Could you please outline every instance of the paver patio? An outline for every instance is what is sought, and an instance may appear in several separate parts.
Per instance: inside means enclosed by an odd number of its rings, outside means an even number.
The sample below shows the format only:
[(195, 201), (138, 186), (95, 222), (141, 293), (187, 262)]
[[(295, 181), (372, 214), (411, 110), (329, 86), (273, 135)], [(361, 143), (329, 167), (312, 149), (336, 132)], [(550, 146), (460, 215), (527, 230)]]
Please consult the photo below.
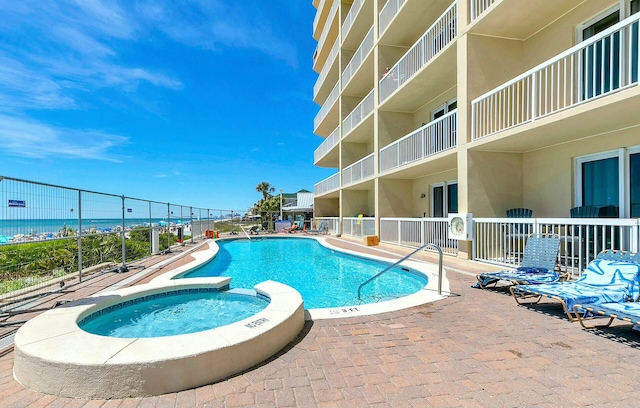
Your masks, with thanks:
[[(444, 300), (405, 310), (372, 316), (310, 321), (296, 340), (275, 356), (259, 366), (221, 382), (181, 392), (154, 397), (117, 400), (86, 400), (63, 398), (42, 394), (26, 389), (12, 378), (13, 352), (10, 348), (0, 358), (0, 406), (9, 407), (344, 407), (581, 407), (587, 406), (604, 407), (638, 406), (636, 388), (640, 381), (640, 333), (621, 323), (604, 330), (584, 330), (576, 323), (569, 323), (556, 303), (527, 307), (517, 306), (507, 291), (471, 289), (475, 273), (494, 268), (472, 262), (444, 258), (452, 295)], [(77, 287), (77, 295), (90, 293), (129, 277), (132, 273), (110, 274)], [(333, 244), (364, 252), (407, 254), (409, 250), (392, 246), (366, 247), (349, 240), (331, 238)], [(432, 254), (421, 254), (418, 259), (436, 260)]]

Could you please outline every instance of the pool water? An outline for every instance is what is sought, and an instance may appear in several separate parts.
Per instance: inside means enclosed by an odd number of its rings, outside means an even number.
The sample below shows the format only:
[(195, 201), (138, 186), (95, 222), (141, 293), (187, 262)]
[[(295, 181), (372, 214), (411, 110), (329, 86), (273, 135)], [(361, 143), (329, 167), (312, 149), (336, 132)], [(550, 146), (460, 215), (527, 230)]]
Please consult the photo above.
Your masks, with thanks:
[(266, 308), (269, 302), (266, 298), (236, 293), (220, 292), (213, 289), (186, 289), (147, 296), (117, 304), (90, 315), (78, 323), (79, 327), (90, 333), (104, 336), (128, 338), (161, 337), (198, 332), (230, 324), (251, 316)]
[(219, 252), (209, 263), (175, 278), (183, 278), (219, 276), (232, 277), (231, 286), (237, 288), (251, 288), (258, 283), (267, 280), (274, 280), (294, 288), (301, 294), (307, 309), (337, 307), (395, 299), (414, 293), (425, 287), (428, 279), (423, 275), (409, 269), (398, 267), (389, 271), (365, 286), (361, 291), (362, 301), (358, 300), (357, 293), (360, 284), (389, 266), (390, 264), (347, 254), (326, 248), (313, 239), (289, 238), (256, 238), (249, 240), (242, 239), (218, 241)]

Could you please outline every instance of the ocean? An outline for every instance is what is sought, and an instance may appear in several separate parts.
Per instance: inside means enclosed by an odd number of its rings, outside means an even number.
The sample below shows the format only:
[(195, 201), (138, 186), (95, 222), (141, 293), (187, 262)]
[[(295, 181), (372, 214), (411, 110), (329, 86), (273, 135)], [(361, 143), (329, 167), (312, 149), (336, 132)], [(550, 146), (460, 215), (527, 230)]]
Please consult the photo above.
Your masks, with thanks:
[[(71, 228), (76, 231), (78, 230), (78, 219), (32, 219), (6, 220), (0, 219), (0, 236), (9, 237), (20, 235), (29, 235), (56, 234), (60, 232), (63, 227)], [(82, 221), (81, 228), (83, 231), (93, 229), (105, 231), (112, 230), (122, 226), (122, 219), (87, 219)], [(145, 218), (125, 218), (125, 225), (127, 229), (135, 226), (146, 225), (150, 222), (155, 225), (161, 225), (166, 223), (166, 219), (157, 218), (153, 219)], [(183, 222), (178, 219), (171, 219), (172, 224), (180, 224)]]

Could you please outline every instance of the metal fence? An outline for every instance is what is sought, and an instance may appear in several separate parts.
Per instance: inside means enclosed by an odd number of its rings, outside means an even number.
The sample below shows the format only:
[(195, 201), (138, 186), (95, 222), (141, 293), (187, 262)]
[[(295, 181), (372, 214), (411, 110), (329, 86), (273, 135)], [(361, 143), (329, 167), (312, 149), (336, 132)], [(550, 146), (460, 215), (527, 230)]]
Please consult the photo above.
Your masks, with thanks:
[(560, 238), (560, 246), (557, 263), (557, 267), (571, 276), (579, 276), (589, 262), (595, 258), (604, 249), (638, 252), (640, 240), (640, 223), (639, 219), (569, 218), (475, 218), (474, 260), (509, 266), (520, 266), (527, 238), (531, 234), (557, 234)]
[[(418, 248), (428, 243), (431, 243), (439, 246), (443, 253), (457, 256), (458, 252), (458, 241), (449, 239), (447, 235), (448, 218), (381, 218), (380, 223), (380, 238), (381, 242), (410, 247), (414, 248)], [(436, 251), (431, 248), (426, 248), (427, 251)]]
[(213, 230), (217, 219), (233, 216), (234, 211), (203, 208), (160, 202), (23, 180), (0, 176), (0, 309), (8, 308), (23, 299), (37, 296), (69, 286), (88, 278), (90, 274), (104, 270), (125, 271), (130, 263), (167, 249), (180, 240), (184, 243), (204, 237), (207, 230)]

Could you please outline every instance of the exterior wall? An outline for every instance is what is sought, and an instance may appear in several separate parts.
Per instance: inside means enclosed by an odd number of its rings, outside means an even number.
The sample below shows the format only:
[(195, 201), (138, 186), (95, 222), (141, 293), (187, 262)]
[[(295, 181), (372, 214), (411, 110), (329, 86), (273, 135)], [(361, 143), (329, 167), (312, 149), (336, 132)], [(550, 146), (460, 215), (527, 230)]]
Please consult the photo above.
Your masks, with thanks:
[(510, 153), (480, 152), (468, 151), (467, 189), (468, 187), (468, 212), (473, 213), (474, 217), (504, 217), (507, 209), (517, 207), (522, 207), (524, 203), (523, 170), (523, 155), (518, 153)]
[[(496, 132), (478, 140), (472, 140), (472, 104), (475, 99), (574, 46), (579, 40), (577, 27), (616, 4), (618, 0), (553, 0), (542, 10), (537, 3), (523, 0), (496, 0), (493, 8), (474, 22), (469, 21), (469, 0), (457, 0), (457, 37), (395, 91), (388, 91), (382, 103), (380, 79), (385, 75), (385, 68), (394, 66), (454, 0), (407, 0), (381, 37), (378, 31), (378, 15), (388, 0), (365, 0), (362, 11), (368, 13), (366, 17), (359, 16), (338, 54), (340, 77), (364, 35), (373, 26), (375, 47), (342, 91), (338, 101), (340, 123), (373, 88), (375, 97), (374, 114), (363, 127), (356, 126), (340, 144), (338, 171), (374, 152), (375, 176), (326, 194), (332, 198), (316, 198), (316, 214), (329, 216), (337, 213), (348, 218), (361, 213), (383, 217), (420, 217), (430, 213), (431, 184), (454, 180), (458, 182), (458, 211), (473, 213), (474, 217), (504, 217), (507, 209), (515, 207), (532, 208), (535, 217), (568, 217), (570, 208), (575, 206), (574, 157), (640, 144), (640, 116), (636, 113), (640, 102), (640, 87), (635, 86)], [(431, 121), (431, 112), (453, 98), (457, 98), (457, 145), (446, 152), (434, 153), (428, 157), (395, 159), (392, 152), (385, 157), (387, 171), (379, 174), (380, 150)], [(339, 2), (340, 28), (353, 3), (339, 0), (324, 0), (324, 10)], [(464, 257), (471, 251), (464, 243), (459, 248)], [(415, 141), (415, 150), (426, 148)], [(321, 63), (313, 69), (321, 70)]]
[(413, 195), (412, 180), (387, 180), (381, 179), (379, 183), (379, 215), (382, 217), (414, 217), (412, 209)]

